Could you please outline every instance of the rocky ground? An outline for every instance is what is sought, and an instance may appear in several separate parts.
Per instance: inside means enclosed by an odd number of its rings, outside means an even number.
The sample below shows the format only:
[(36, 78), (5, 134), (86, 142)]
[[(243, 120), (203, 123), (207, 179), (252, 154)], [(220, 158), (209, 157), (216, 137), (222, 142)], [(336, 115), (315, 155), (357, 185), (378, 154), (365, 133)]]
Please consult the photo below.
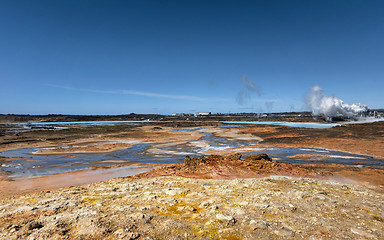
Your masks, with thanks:
[(372, 187), (323, 181), (306, 178), (295, 178), (274, 176), (258, 179), (219, 180), (215, 179), (194, 179), (173, 176), (152, 178), (120, 178), (78, 187), (71, 187), (55, 191), (50, 191), (0, 199), (0, 239), (7, 239), (220, 239), (382, 239), (384, 235), (384, 196), (382, 190)]
[[(286, 164), (273, 161), (264, 155), (246, 157), (236, 154), (195, 158), (186, 158), (185, 163), (170, 165), (132, 177), (118, 178), (92, 184), (47, 191), (50, 187), (39, 180), (39, 186), (46, 191), (0, 196), (0, 239), (384, 239), (384, 170), (350, 167), (341, 165), (301, 164)], [(62, 130), (9, 133), (0, 136), (0, 151), (28, 147), (56, 147), (88, 143), (92, 144), (111, 141), (117, 142), (121, 140), (172, 144), (195, 141), (201, 137), (199, 133), (189, 134), (172, 130), (182, 127), (211, 126), (206, 130), (223, 138), (261, 138), (260, 146), (320, 147), (366, 154), (384, 158), (384, 122), (373, 123), (350, 125), (328, 129), (308, 129), (277, 126), (247, 126), (223, 130), (210, 123), (174, 123), (110, 126), (97, 126), (90, 128), (75, 128)], [(11, 186), (11, 181), (0, 179), (4, 186)], [(80, 185), (84, 182), (71, 175)], [(47, 182), (52, 182), (52, 178), (47, 178)], [(231, 154), (222, 152), (213, 154)]]
[[(382, 239), (384, 235), (384, 191), (379, 186), (356, 184), (348, 184), (327, 180), (317, 180), (312, 178), (290, 177), (273, 175), (265, 178), (207, 179), (172, 176), (152, 177), (160, 174), (174, 175), (178, 170), (194, 177), (220, 178), (220, 174), (207, 174), (214, 169), (222, 169), (218, 172), (225, 173), (230, 167), (238, 174), (253, 172), (254, 176), (281, 172), (285, 169), (291, 169), (292, 174), (306, 171), (301, 168), (272, 161), (266, 154), (247, 157), (243, 159), (240, 154), (230, 156), (216, 156), (185, 159), (185, 163), (170, 166), (137, 176), (113, 179), (88, 185), (0, 198), (0, 239), (7, 239), (357, 239)], [(202, 169), (208, 169), (204, 175)], [(222, 178), (229, 175), (221, 174)], [(307, 174), (312, 174), (307, 168)]]

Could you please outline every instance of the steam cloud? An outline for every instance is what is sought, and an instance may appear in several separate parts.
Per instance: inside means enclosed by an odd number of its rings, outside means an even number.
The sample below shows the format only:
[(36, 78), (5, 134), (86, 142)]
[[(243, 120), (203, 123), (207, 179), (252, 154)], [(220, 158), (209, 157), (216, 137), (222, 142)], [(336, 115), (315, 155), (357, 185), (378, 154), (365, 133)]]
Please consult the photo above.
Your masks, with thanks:
[(251, 94), (255, 92), (259, 96), (261, 95), (260, 90), (260, 88), (254, 85), (254, 84), (251, 80), (247, 80), (247, 78), (245, 74), (243, 74), (242, 77), (242, 82), (245, 86), (245, 89), (238, 92), (236, 99), (237, 103), (241, 105), (244, 105), (247, 101), (251, 99)]
[(344, 103), (344, 101), (340, 99), (335, 96), (328, 96), (324, 94), (322, 89), (318, 86), (312, 86), (310, 92), (307, 97), (307, 107), (311, 109), (313, 115), (318, 115), (323, 114), (327, 117), (335, 117), (341, 114), (342, 116), (350, 118), (355, 117), (362, 113), (367, 112), (369, 109), (367, 105), (356, 103), (351, 104), (351, 105)]

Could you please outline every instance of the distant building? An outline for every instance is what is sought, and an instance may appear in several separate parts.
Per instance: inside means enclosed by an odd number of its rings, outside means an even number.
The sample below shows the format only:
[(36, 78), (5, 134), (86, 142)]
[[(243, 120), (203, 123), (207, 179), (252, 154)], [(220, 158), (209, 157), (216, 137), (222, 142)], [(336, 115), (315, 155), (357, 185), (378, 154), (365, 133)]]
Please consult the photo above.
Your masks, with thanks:
[(211, 112), (196, 112), (195, 115), (195, 117), (204, 116), (210, 116), (211, 114)]

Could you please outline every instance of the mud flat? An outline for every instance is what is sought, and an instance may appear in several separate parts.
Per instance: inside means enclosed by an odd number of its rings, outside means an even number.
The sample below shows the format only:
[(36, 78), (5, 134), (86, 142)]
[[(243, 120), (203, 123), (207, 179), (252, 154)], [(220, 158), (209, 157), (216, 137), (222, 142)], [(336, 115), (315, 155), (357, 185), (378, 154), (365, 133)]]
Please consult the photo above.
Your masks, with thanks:
[[(4, 127), (6, 134), (0, 135), (0, 163), (2, 167), (0, 174), (0, 195), (13, 190), (13, 193), (25, 193), (30, 185), (30, 191), (36, 191), (35, 184), (31, 185), (21, 181), (9, 177), (13, 174), (29, 174), (36, 177), (42, 172), (48, 172), (53, 179), (49, 182), (49, 175), (40, 179), (34, 177), (33, 182), (42, 184), (37, 188), (43, 190), (46, 183), (61, 183), (56, 186), (49, 184), (45, 189), (88, 183), (97, 180), (93, 174), (88, 174), (90, 170), (97, 168), (100, 173), (102, 168), (124, 167), (128, 165), (142, 163), (147, 164), (177, 162), (182, 162), (185, 155), (204, 154), (226, 154), (230, 155), (238, 152), (244, 154), (253, 154), (268, 151), (274, 160), (286, 160), (291, 162), (314, 163), (311, 167), (320, 171), (331, 172), (335, 175), (341, 175), (341, 179), (346, 178), (380, 185), (381, 170), (372, 171), (362, 166), (367, 166), (383, 170), (384, 147), (384, 122), (357, 124), (350, 124), (343, 126), (321, 129), (290, 127), (277, 125), (227, 124), (216, 122), (144, 122), (118, 125), (89, 125), (75, 126), (62, 129), (23, 131), (19, 132)], [(59, 182), (54, 179), (60, 179), (60, 173), (72, 171), (73, 179), (83, 179), (79, 181), (65, 181)], [(354, 164), (354, 168), (332, 163)], [(14, 149), (15, 154), (7, 155), (6, 151)], [(345, 152), (332, 152), (326, 149), (340, 150)], [(91, 176), (88, 181), (83, 181), (86, 175)], [(279, 154), (280, 149), (285, 151), (284, 155)], [(112, 174), (113, 178), (120, 176)], [(66, 178), (68, 173), (61, 176)], [(79, 170), (85, 170), (84, 174)], [(180, 170), (177, 174), (183, 174)], [(287, 155), (291, 151), (291, 156)]]
[(93, 167), (90, 169), (65, 173), (48, 175), (44, 176), (36, 177), (23, 178), (15, 180), (10, 180), (6, 175), (0, 176), (0, 197), (15, 195), (21, 195), (33, 192), (39, 192), (45, 190), (52, 190), (70, 186), (77, 186), (101, 181), (122, 176), (134, 175), (140, 173), (149, 171), (160, 166), (153, 164), (141, 164), (139, 165), (122, 166), (116, 165), (109, 167)]
[[(280, 127), (266, 126), (262, 129), (253, 128), (243, 129), (247, 133), (252, 132), (260, 137), (264, 139), (263, 143), (269, 145), (284, 147), (294, 147), (323, 148), (342, 151), (364, 154), (384, 159), (384, 132), (384, 121), (379, 122), (355, 124), (348, 124), (327, 129), (310, 129), (296, 128)], [(289, 136), (284, 136), (284, 134), (289, 134)], [(271, 127), (271, 131), (267, 130)], [(262, 133), (258, 132), (260, 131), (265, 131)]]
[(89, 144), (82, 146), (72, 146), (66, 147), (48, 148), (42, 149), (35, 152), (33, 152), (33, 154), (42, 155), (67, 154), (90, 153), (102, 153), (111, 152), (124, 149), (129, 147), (133, 145), (130, 143), (91, 143), (93, 144)]
[(148, 142), (165, 143), (181, 141), (189, 142), (198, 140), (202, 135), (194, 132), (189, 133), (172, 131), (178, 129), (192, 127), (208, 127), (204, 131), (227, 139), (250, 140), (256, 140), (265, 146), (294, 147), (314, 147), (358, 153), (384, 158), (384, 122), (379, 122), (341, 125), (340, 127), (336, 127), (323, 129), (303, 128), (269, 125), (235, 125), (224, 130), (218, 127), (223, 126), (223, 123), (215, 122), (170, 122), (158, 123), (149, 123), (118, 125), (94, 126), (79, 128), (78, 127), (58, 130), (47, 130), (20, 132), (10, 132), (0, 135), (0, 151), (22, 148), (41, 147), (59, 147), (63, 146), (81, 144), (85, 142), (94, 143), (109, 141), (139, 141)]

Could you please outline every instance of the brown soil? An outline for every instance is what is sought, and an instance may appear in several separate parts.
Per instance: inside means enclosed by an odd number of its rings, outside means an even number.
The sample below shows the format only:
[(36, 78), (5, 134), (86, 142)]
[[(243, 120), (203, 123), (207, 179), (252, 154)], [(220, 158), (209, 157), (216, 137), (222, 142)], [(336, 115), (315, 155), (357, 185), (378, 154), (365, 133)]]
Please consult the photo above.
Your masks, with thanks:
[[(86, 145), (87, 147), (81, 150), (90, 150), (90, 146), (111, 141), (121, 141), (144, 142), (169, 145), (182, 144), (205, 144), (198, 139), (203, 135), (195, 132), (189, 132), (171, 131), (180, 127), (211, 126), (205, 131), (225, 138), (261, 141), (249, 147), (275, 146), (282, 147), (308, 147), (325, 148), (364, 154), (377, 157), (384, 158), (384, 122), (360, 124), (350, 124), (343, 127), (336, 127), (328, 129), (312, 129), (265, 125), (248, 125), (232, 128), (217, 128), (218, 123), (200, 123), (186, 122), (184, 123), (172, 123), (105, 126), (94, 126), (86, 128), (74, 128), (61, 130), (39, 131), (12, 133), (0, 136), (0, 151), (19, 148), (34, 147), (55, 147), (77, 145)], [(331, 167), (330, 165), (313, 165), (317, 172), (326, 172), (327, 176), (341, 175), (340, 178), (351, 179), (358, 181), (364, 181), (374, 184), (383, 185), (379, 178), (383, 179), (381, 170), (364, 169), (339, 165)], [(278, 172), (274, 170), (269, 173), (258, 171), (257, 174), (251, 170), (253, 166), (233, 165), (229, 164), (213, 165), (208, 168), (212, 173), (197, 173), (196, 176), (205, 177), (214, 176), (218, 178), (229, 178), (251, 176), (260, 176), (274, 174), (296, 175), (282, 167)], [(318, 174), (307, 169), (312, 167), (308, 166), (300, 166), (299, 176)], [(186, 174), (192, 176), (191, 172), (183, 173), (184, 170), (193, 171), (181, 168), (177, 166), (167, 170), (175, 174)], [(239, 150), (235, 148), (222, 151), (216, 151), (205, 152), (209, 154), (233, 154)], [(103, 147), (96, 149), (92, 147), (92, 151), (105, 151)], [(3, 157), (0, 161), (8, 161)]]
[[(6, 175), (0, 173), (0, 192), (15, 193), (10, 196), (0, 193), (0, 239), (300, 239), (381, 239), (384, 234), (383, 196), (384, 170), (335, 165), (307, 164), (286, 164), (275, 161), (264, 154), (244, 158), (239, 154), (221, 156), (217, 155), (195, 158), (186, 157), (184, 163), (169, 165), (127, 178), (117, 178), (92, 184), (49, 191), (39, 190), (89, 183), (90, 179), (97, 181), (115, 177), (93, 171), (62, 174), (13, 182), (7, 180)], [(224, 131), (213, 126), (209, 131), (220, 136), (235, 139), (247, 138), (264, 140), (256, 146), (319, 147), (384, 157), (383, 132), (384, 123), (350, 125), (328, 129), (309, 129), (269, 126), (245, 126)], [(61, 146), (121, 140), (170, 144), (190, 143), (200, 139), (200, 134), (170, 131), (177, 126), (169, 123), (163, 125), (131, 126), (97, 126), (92, 128), (28, 132), (0, 136), (0, 150), (42, 146)]]
[(248, 133), (244, 131), (242, 131), (237, 128), (211, 128), (207, 129), (204, 129), (202, 130), (203, 132), (212, 133), (219, 137), (236, 140), (251, 140), (256, 142), (258, 141), (262, 141), (262, 139), (257, 136), (253, 134)]
[(289, 157), (291, 158), (303, 160), (317, 160), (321, 159), (328, 158), (330, 157), (326, 155), (314, 154), (297, 154)]
[[(154, 143), (173, 143), (188, 142), (198, 140), (202, 135), (195, 132), (186, 132), (172, 131), (175, 127), (163, 126), (171, 123), (164, 123), (161, 126), (154, 124), (127, 125), (105, 126), (93, 126), (85, 128), (74, 128), (59, 130), (49, 130), (25, 132), (14, 133), (10, 133), (6, 135), (0, 136), (0, 151), (4, 151), (21, 148), (50, 147), (63, 147), (78, 145), (87, 145), (82, 149), (74, 149), (81, 151), (88, 151), (87, 148), (94, 148), (89, 151), (102, 152), (106, 150), (101, 146), (97, 147), (97, 144), (108, 144), (108, 142), (116, 142), (120, 141), (141, 143), (139, 142)], [(58, 151), (65, 151), (64, 148), (59, 149)], [(106, 148), (112, 147), (111, 145), (107, 145)], [(118, 143), (115, 147), (120, 148)], [(196, 126), (192, 122), (191, 126)], [(72, 152), (70, 149), (68, 153)], [(178, 126), (179, 124), (174, 124)]]
[(224, 156), (218, 155), (214, 155), (196, 158), (192, 158), (186, 157), (184, 163), (170, 165), (162, 168), (158, 168), (146, 173), (139, 174), (138, 177), (178, 176), (193, 178), (220, 179), (255, 178), (276, 175), (298, 177), (309, 177), (323, 179), (332, 179), (344, 182), (361, 182), (367, 184), (375, 185), (384, 188), (384, 170), (375, 169), (352, 167), (336, 164), (327, 165), (325, 164), (287, 164), (274, 161), (264, 153), (258, 155), (254, 155), (243, 158), (241, 154), (237, 154)]
[(241, 154), (237, 154), (224, 156), (218, 155), (214, 155), (195, 158), (186, 157), (184, 163), (176, 164), (157, 169), (140, 175), (139, 176), (151, 177), (158, 176), (180, 176), (196, 178), (232, 179), (239, 178), (260, 177), (270, 175), (290, 175), (305, 176), (310, 173), (304, 169), (301, 169), (290, 164), (286, 164), (272, 161), (266, 153), (250, 156), (243, 159)]
[[(253, 126), (249, 125), (243, 128), (233, 128), (233, 131), (249, 134), (253, 134), (255, 137), (259, 137), (264, 140), (260, 144), (266, 146), (289, 147), (322, 148), (333, 150), (343, 151), (369, 155), (380, 158), (384, 158), (384, 136), (383, 132), (384, 126), (384, 122), (373, 122), (375, 123), (353, 124), (349, 124), (344, 126), (325, 129), (294, 128), (282, 126), (261, 125)], [(219, 133), (223, 136), (222, 132)]]
[[(337, 127), (326, 129), (290, 128), (292, 127), (265, 125), (247, 125), (239, 127), (226, 129), (215, 128), (219, 123), (200, 123), (204, 126), (210, 126), (214, 127), (203, 131), (212, 133), (222, 137), (258, 140), (263, 139), (261, 144), (266, 146), (289, 147), (314, 147), (358, 153), (377, 157), (384, 158), (384, 122), (374, 122), (376, 123), (354, 124), (349, 124), (342, 127)], [(75, 128), (59, 130), (23, 132), (19, 133), (10, 133), (0, 137), (0, 151), (10, 150), (10, 149), (34, 147), (53, 147), (80, 144), (86, 142), (92, 143), (106, 141), (119, 141), (117, 140), (152, 142), (158, 143), (173, 142), (189, 142), (200, 139), (201, 135), (197, 133), (190, 132), (189, 133), (171, 131), (180, 127), (192, 127), (199, 126), (199, 123), (188, 122), (184, 123), (161, 123), (141, 125), (94, 126), (87, 128)]]
[[(93, 167), (92, 169), (59, 174), (49, 175), (38, 177), (26, 178), (14, 180), (10, 180), (6, 175), (0, 176), (0, 196), (17, 195), (22, 195), (27, 193), (36, 192), (44, 190), (52, 190), (70, 186), (75, 186), (92, 183), (118, 177), (132, 175), (151, 170), (160, 166), (153, 164), (143, 164), (136, 167), (138, 168), (125, 168), (119, 165), (108, 167)], [(104, 170), (108, 169), (108, 171)]]
[(63, 148), (63, 147), (54, 148), (42, 149), (38, 151), (33, 153), (34, 154), (41, 155), (62, 154), (86, 153), (93, 153), (110, 152), (124, 149), (129, 147), (133, 145), (132, 144), (124, 143), (108, 143), (106, 144), (94, 144), (83, 146), (75, 146)]

